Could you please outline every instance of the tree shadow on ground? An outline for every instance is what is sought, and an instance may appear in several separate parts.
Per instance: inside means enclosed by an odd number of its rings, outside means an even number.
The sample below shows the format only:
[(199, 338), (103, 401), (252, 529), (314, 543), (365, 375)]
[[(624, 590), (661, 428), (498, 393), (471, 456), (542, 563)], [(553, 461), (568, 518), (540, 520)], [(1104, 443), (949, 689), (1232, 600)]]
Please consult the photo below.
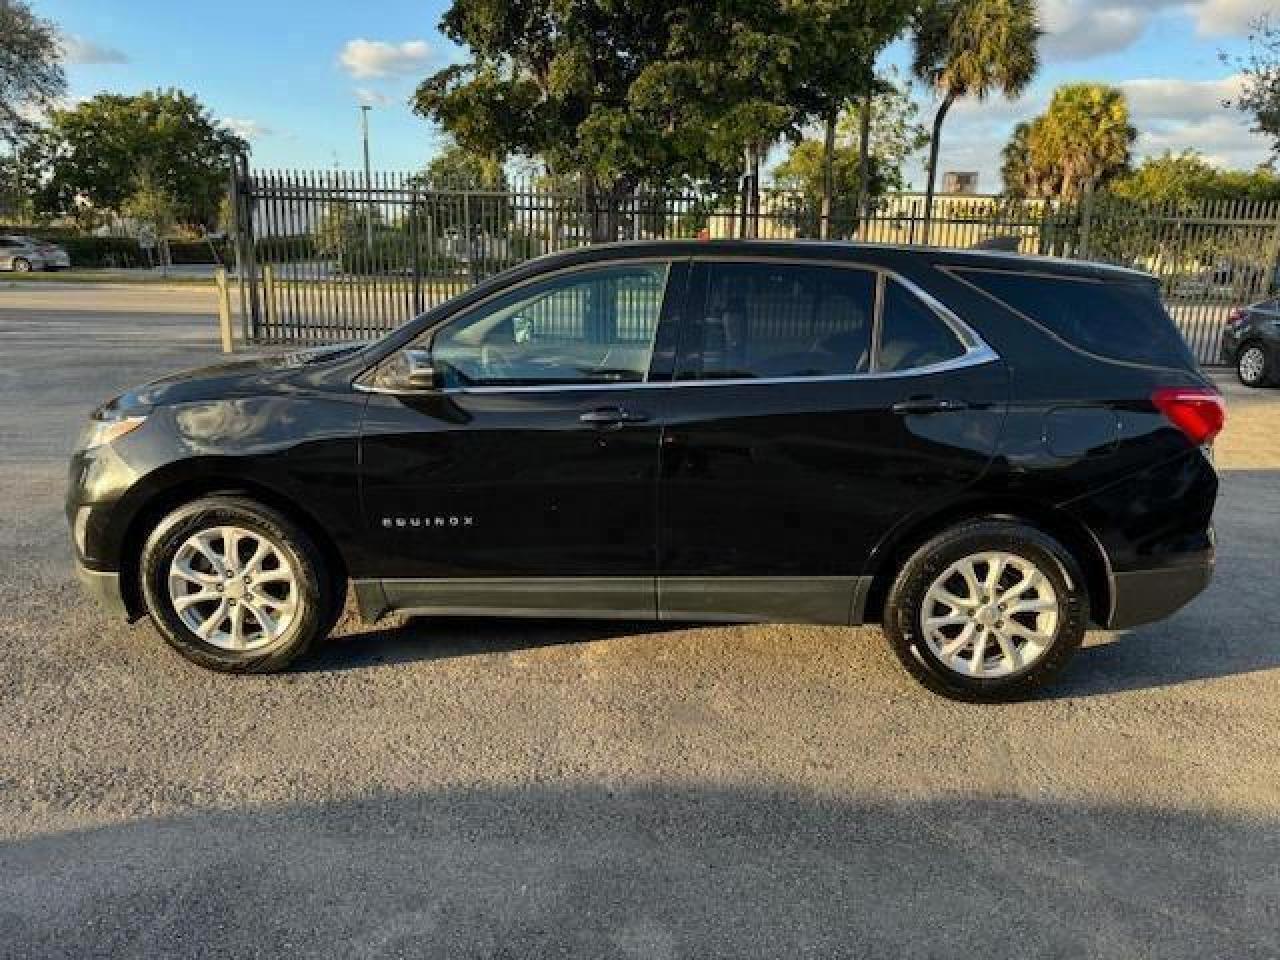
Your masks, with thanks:
[(0, 845), (0, 915), (6, 956), (613, 957), (1064, 957), (1263, 957), (1280, 951), (1280, 829), (1274, 820), (962, 795), (931, 800), (843, 800), (786, 789), (677, 785), (652, 788), (522, 787), (395, 794), (259, 810), (201, 812), (86, 831), (9, 840)]

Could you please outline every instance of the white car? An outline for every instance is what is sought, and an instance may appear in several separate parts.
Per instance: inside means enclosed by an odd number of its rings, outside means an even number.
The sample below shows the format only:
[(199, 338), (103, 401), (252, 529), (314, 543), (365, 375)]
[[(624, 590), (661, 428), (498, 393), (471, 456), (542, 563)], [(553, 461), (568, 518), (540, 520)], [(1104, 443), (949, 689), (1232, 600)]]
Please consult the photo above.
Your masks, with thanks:
[(27, 272), (35, 270), (57, 270), (70, 268), (71, 263), (69, 255), (66, 250), (49, 242), (22, 235), (0, 235), (0, 270), (9, 270), (17, 272)]

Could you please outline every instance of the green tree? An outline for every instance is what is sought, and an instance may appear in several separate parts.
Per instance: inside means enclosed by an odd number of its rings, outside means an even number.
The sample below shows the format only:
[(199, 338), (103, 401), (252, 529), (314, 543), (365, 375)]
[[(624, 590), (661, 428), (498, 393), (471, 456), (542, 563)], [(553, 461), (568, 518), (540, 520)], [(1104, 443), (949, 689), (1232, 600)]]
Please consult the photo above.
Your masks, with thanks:
[[(804, 236), (820, 236), (824, 214), (830, 221), (832, 235), (853, 236), (865, 201), (906, 186), (904, 167), (908, 159), (928, 143), (927, 131), (917, 120), (919, 110), (907, 91), (891, 82), (879, 81), (880, 91), (873, 99), (866, 129), (866, 164), (863, 163), (863, 115), (868, 105), (857, 101), (841, 113), (836, 124), (836, 144), (829, 154), (823, 141), (808, 138), (793, 146), (786, 159), (773, 170), (775, 185), (797, 195), (787, 215)], [(831, 201), (824, 199), (828, 178), (828, 156), (830, 160)]]
[[(481, 155), (519, 154), (542, 157), (553, 175), (581, 175), (589, 197), (603, 196), (616, 211), (616, 199), (642, 185), (657, 189), (695, 180), (721, 186), (735, 179), (745, 156), (754, 167), (766, 148), (783, 136), (798, 139), (804, 126), (850, 93), (853, 78), (862, 76), (877, 49), (899, 30), (915, 0), (815, 0), (805, 3), (738, 0), (712, 5), (688, 3), (537, 0), (506, 4), (491, 0), (455, 0), (441, 21), (441, 31), (470, 50), (470, 61), (443, 69), (422, 82), (415, 96), (415, 110), (439, 123), (462, 147)], [(593, 234), (610, 236), (616, 223), (607, 223)]]
[(30, 118), (30, 112), (48, 109), (65, 90), (65, 78), (62, 66), (62, 54), (55, 25), (50, 21), (37, 17), (24, 0), (0, 0), (0, 138), (15, 144), (29, 135), (34, 125)]
[(216, 223), (220, 201), (226, 187), (228, 154), (248, 150), (246, 142), (218, 125), (195, 97), (177, 90), (147, 92), (137, 95), (100, 94), (68, 110), (54, 110), (47, 134), (44, 162), (47, 184), (42, 203), (53, 212), (68, 212), (84, 204), (101, 211), (121, 212), (135, 189), (135, 176), (146, 170), (156, 187), (173, 198), (175, 218), (185, 224), (211, 226)]
[(1264, 14), (1254, 21), (1249, 39), (1249, 53), (1242, 57), (1223, 56), (1224, 60), (1237, 68), (1244, 75), (1244, 84), (1240, 96), (1227, 103), (1252, 116), (1255, 131), (1272, 137), (1272, 151), (1280, 157), (1280, 23), (1272, 21), (1268, 15)]
[(1113, 194), (1146, 203), (1185, 206), (1201, 201), (1212, 191), (1212, 186), (1219, 173), (1196, 151), (1189, 149), (1177, 154), (1167, 151), (1159, 157), (1148, 158), (1136, 169), (1118, 178), (1110, 187)]
[(1130, 148), (1137, 134), (1130, 121), (1127, 100), (1120, 89), (1103, 84), (1079, 83), (1061, 86), (1056, 90), (1042, 119), (1033, 126), (1031, 141), (1032, 155), (1036, 164), (1060, 176), (1058, 194), (1061, 199), (1074, 199), (1082, 192), (1092, 190), (1125, 171), (1129, 166)]
[(1035, 0), (937, 0), (925, 7), (918, 19), (914, 41), (913, 73), (934, 89), (940, 100), (934, 119), (927, 166), (924, 241), (928, 241), (943, 121), (956, 100), (965, 96), (984, 99), (996, 90), (1012, 99), (1029, 85), (1039, 66), (1037, 45), (1041, 32), (1037, 24)]
[(1041, 146), (1043, 122), (1043, 116), (1030, 121), (1017, 123), (1010, 140), (1002, 150), (1001, 172), (1003, 184), (1003, 191), (1006, 196), (1018, 198), (1057, 196), (1061, 185), (1061, 174), (1047, 160), (1046, 152)]
[(1117, 178), (1110, 188), (1114, 195), (1149, 204), (1167, 204), (1190, 209), (1207, 201), (1251, 201), (1272, 202), (1280, 200), (1280, 176), (1265, 168), (1249, 171), (1221, 170), (1213, 166), (1197, 151), (1188, 149), (1180, 153), (1166, 152), (1160, 156), (1147, 158), (1133, 171)]

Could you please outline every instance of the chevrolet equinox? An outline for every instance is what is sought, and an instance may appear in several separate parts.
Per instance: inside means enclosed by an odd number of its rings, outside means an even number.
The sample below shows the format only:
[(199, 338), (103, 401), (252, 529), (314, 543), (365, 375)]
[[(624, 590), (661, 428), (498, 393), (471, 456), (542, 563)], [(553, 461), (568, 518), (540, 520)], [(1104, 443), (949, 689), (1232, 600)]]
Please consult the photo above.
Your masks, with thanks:
[(1162, 307), (1154, 278), (1128, 269), (1017, 255), (808, 242), (675, 241), (598, 246), (535, 259), (481, 284), (374, 342), (251, 359), (168, 377), (127, 392), (97, 409), (72, 459), (67, 509), (81, 581), (109, 608), (132, 620), (148, 614), (166, 641), (194, 663), (229, 672), (280, 670), (332, 630), (351, 586), (364, 619), (392, 614), (586, 617), (698, 622), (881, 623), (899, 660), (931, 690), (960, 699), (997, 700), (1024, 696), (1064, 667), (1090, 623), (1117, 630), (1168, 616), (1204, 589), (1212, 572), (1216, 477), (1207, 446), (1224, 424), (1224, 406)]

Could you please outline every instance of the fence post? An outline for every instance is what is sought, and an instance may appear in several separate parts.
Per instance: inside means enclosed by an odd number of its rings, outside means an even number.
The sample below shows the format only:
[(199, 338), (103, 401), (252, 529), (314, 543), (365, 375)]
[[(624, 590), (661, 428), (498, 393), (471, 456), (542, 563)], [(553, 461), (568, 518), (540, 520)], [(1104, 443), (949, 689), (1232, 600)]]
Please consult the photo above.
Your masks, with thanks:
[(413, 310), (415, 315), (423, 313), (422, 290), (422, 280), (421, 243), (418, 210), (418, 183), (414, 180), (411, 184), (409, 219), (410, 233), (410, 241), (412, 248), (412, 282)]
[(263, 295), (263, 314), (264, 324), (269, 334), (272, 325), (278, 320), (275, 302), (274, 268), (269, 264), (263, 264), (261, 268)]
[(1094, 207), (1094, 188), (1091, 180), (1086, 186), (1081, 202), (1081, 234), (1077, 258), (1084, 260), (1089, 258), (1090, 237), (1093, 223)]
[(219, 266), (215, 271), (215, 281), (217, 293), (219, 326), (222, 352), (228, 354), (234, 353), (234, 347), (230, 290), (227, 270)]

